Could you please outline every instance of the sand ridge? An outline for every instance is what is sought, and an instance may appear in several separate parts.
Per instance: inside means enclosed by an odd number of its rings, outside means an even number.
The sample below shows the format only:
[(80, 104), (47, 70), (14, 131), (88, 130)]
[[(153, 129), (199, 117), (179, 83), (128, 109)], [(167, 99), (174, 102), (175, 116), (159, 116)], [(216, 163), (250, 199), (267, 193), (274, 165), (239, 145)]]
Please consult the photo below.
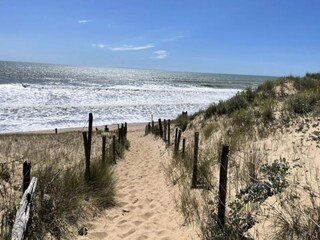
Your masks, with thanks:
[(119, 161), (114, 170), (117, 181), (116, 190), (117, 203), (115, 207), (108, 209), (98, 218), (93, 220), (87, 225), (88, 231), (88, 235), (84, 236), (79, 236), (78, 239), (130, 239), (134, 240), (153, 239), (167, 240), (174, 239), (199, 239), (196, 228), (192, 226), (188, 226), (184, 225), (184, 219), (177, 211), (174, 199), (178, 193), (178, 189), (170, 185), (165, 179), (164, 169), (162, 164), (171, 157), (166, 153), (164, 143), (159, 140), (155, 141), (151, 135), (144, 136), (144, 129), (141, 125), (128, 131), (128, 138), (130, 142), (130, 149), (126, 154), (124, 159)]

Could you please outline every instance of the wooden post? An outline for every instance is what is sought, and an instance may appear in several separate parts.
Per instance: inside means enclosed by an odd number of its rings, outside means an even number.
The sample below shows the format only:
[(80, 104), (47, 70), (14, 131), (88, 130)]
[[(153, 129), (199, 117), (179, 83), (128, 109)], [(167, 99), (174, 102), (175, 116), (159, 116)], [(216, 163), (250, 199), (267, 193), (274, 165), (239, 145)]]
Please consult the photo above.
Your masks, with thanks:
[(120, 144), (121, 140), (121, 129), (118, 123), (118, 141)]
[(25, 192), (28, 187), (30, 183), (31, 175), (31, 163), (27, 161), (26, 160), (23, 164), (23, 192)]
[(86, 162), (85, 176), (87, 181), (90, 181), (90, 163), (91, 149), (92, 135), (92, 131), (93, 117), (92, 113), (89, 113), (89, 119), (88, 134), (85, 132), (82, 133), (83, 135), (84, 146)]
[(154, 132), (154, 120), (152, 120), (151, 124), (151, 128), (153, 134)]
[(125, 132), (124, 130), (125, 140), (127, 137), (127, 122), (125, 122)]
[[(83, 138), (84, 147), (85, 155), (86, 164), (85, 173), (85, 177), (88, 182), (90, 178), (90, 158), (88, 150), (88, 139), (87, 134), (86, 132), (82, 132)], [(88, 164), (89, 162), (89, 166)]]
[(182, 158), (185, 158), (185, 148), (186, 140), (187, 139), (183, 138), (182, 149)]
[(113, 148), (112, 146), (113, 154), (113, 163), (116, 164), (116, 138), (114, 134), (113, 136)]
[(170, 125), (170, 118), (168, 121), (168, 145), (170, 145), (170, 141), (171, 135), (170, 137), (171, 133), (170, 130), (171, 132)]
[(192, 186), (190, 187), (195, 188), (197, 187), (197, 170), (198, 154), (198, 150), (199, 136), (199, 132), (195, 132), (194, 139), (194, 156), (193, 167), (192, 182)]
[(227, 187), (227, 180), (228, 162), (229, 146), (227, 145), (223, 145), (222, 150), (220, 168), (219, 190), (219, 195), (218, 214), (218, 224), (221, 229), (224, 230), (225, 220), (225, 210)]
[(55, 134), (59, 133), (58, 132), (58, 129), (56, 127), (55, 129)]
[(151, 125), (152, 124), (148, 123), (148, 135), (151, 131)]
[(163, 131), (161, 119), (160, 118), (158, 119), (159, 127), (160, 137), (163, 138)]
[(106, 136), (102, 136), (102, 162), (105, 163), (106, 161)]
[(164, 128), (163, 139), (166, 143), (167, 135), (167, 122), (165, 118), (163, 122), (164, 122)]
[(177, 140), (178, 132), (178, 128), (176, 128), (175, 135), (174, 147), (174, 151), (176, 151), (177, 147)]
[[(90, 161), (91, 150), (92, 134), (93, 117), (92, 113), (89, 113), (89, 119), (88, 134), (88, 145), (89, 161)], [(90, 166), (90, 163), (89, 164)]]
[(177, 142), (176, 149), (176, 153), (178, 153), (180, 144), (181, 136), (181, 132), (183, 131), (179, 130), (178, 133)]
[(104, 131), (107, 132), (109, 131), (109, 127), (108, 129), (107, 125), (105, 125)]
[(124, 124), (121, 124), (121, 143), (124, 144), (125, 133), (125, 129)]
[(29, 186), (24, 193), (21, 200), (19, 209), (17, 210), (15, 219), (12, 230), (11, 239), (12, 240), (23, 240), (27, 229), (27, 225), (30, 217), (30, 213), (32, 204), (32, 197), (34, 194), (37, 184), (37, 178), (33, 177), (31, 181)]

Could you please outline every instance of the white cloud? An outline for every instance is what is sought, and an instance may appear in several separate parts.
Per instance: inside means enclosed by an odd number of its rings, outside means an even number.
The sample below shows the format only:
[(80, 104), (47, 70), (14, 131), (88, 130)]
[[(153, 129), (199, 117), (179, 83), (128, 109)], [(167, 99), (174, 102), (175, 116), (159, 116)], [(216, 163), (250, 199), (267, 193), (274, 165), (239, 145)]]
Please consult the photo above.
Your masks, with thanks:
[(85, 24), (93, 21), (88, 19), (84, 19), (82, 20), (78, 20), (78, 23), (81, 24)]
[(179, 36), (170, 37), (172, 38), (166, 38), (159, 41), (163, 42), (171, 42), (176, 41), (182, 38), (184, 38), (184, 36), (182, 35), (177, 35)]
[(109, 47), (109, 50), (114, 51), (137, 51), (147, 49), (153, 48), (156, 46), (149, 44), (147, 45), (137, 46), (129, 45), (125, 45), (118, 47)]
[(148, 49), (153, 48), (156, 46), (149, 44), (140, 46), (128, 45), (124, 45), (117, 47), (111, 47), (110, 45), (102, 44), (92, 44), (93, 47), (97, 47), (103, 49), (105, 48), (111, 51), (136, 51)]
[(93, 47), (103, 48), (101, 49), (108, 47), (109, 47), (109, 45), (103, 44), (92, 44)]
[(156, 59), (164, 59), (168, 57), (168, 52), (165, 50), (160, 50), (156, 51), (153, 53), (157, 55), (152, 58)]

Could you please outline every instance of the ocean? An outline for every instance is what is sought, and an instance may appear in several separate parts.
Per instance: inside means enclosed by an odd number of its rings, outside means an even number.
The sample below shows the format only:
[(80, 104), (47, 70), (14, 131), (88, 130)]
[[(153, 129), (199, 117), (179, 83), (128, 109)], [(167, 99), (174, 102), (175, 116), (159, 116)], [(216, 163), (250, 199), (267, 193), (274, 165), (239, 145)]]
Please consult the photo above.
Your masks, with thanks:
[(155, 119), (162, 118), (173, 119), (184, 110), (191, 114), (207, 107), (212, 103), (230, 98), (239, 91), (248, 87), (255, 87), (264, 81), (274, 77), (204, 73), (177, 72), (120, 68), (101, 68), (46, 64), (12, 62), (0, 61), (0, 133), (42, 130), (58, 128), (81, 127), (86, 126), (89, 112), (93, 113), (94, 125), (112, 124), (125, 122), (132, 123), (147, 122), (151, 120), (151, 115)]

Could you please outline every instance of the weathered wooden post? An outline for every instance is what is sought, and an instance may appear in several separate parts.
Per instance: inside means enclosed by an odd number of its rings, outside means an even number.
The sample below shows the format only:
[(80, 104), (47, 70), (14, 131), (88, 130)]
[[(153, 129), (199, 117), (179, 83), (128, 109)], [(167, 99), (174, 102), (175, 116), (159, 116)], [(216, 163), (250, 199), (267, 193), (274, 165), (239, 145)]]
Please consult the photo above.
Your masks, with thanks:
[(85, 132), (82, 133), (83, 135), (84, 146), (86, 162), (85, 176), (87, 181), (90, 181), (90, 161), (91, 151), (92, 133), (92, 129), (93, 117), (92, 113), (89, 113), (89, 119), (88, 134)]
[(197, 187), (197, 170), (198, 154), (198, 150), (199, 136), (199, 132), (195, 132), (194, 139), (194, 156), (193, 167), (192, 182), (192, 186), (190, 187), (195, 188)]
[(178, 133), (177, 142), (176, 149), (176, 153), (178, 153), (180, 144), (181, 136), (181, 132), (183, 132), (179, 129)]
[(185, 158), (185, 150), (186, 138), (183, 138), (182, 147), (182, 158)]
[(20, 240), (24, 239), (27, 228), (28, 222), (31, 214), (30, 214), (32, 203), (32, 198), (34, 194), (37, 184), (37, 178), (33, 177), (30, 183), (28, 188), (24, 191), (24, 193), (20, 202), (20, 206), (16, 213), (16, 215), (12, 230), (11, 239), (12, 240)]
[(164, 122), (164, 128), (163, 139), (166, 143), (167, 137), (167, 122), (165, 118), (163, 122)]
[(125, 139), (127, 139), (127, 122), (125, 122), (125, 132), (124, 130)]
[(158, 119), (159, 127), (160, 138), (163, 138), (163, 130), (162, 125), (161, 118)]
[(171, 135), (170, 137), (171, 133), (170, 130), (171, 132), (170, 125), (170, 119), (168, 119), (168, 145), (170, 145), (170, 141)]
[(106, 125), (105, 124), (104, 131), (106, 132), (110, 131), (109, 130), (108, 126)]
[(151, 124), (151, 128), (153, 134), (154, 132), (154, 120), (152, 120)]
[(105, 163), (106, 161), (106, 136), (102, 136), (102, 162)]
[(225, 222), (225, 206), (226, 202), (227, 184), (227, 180), (228, 162), (229, 146), (227, 145), (223, 145), (222, 150), (220, 168), (219, 190), (219, 195), (218, 214), (218, 224), (221, 229), (224, 230)]
[(23, 164), (23, 192), (25, 192), (25, 191), (28, 187), (30, 183), (31, 175), (31, 163), (27, 161), (26, 160)]
[(124, 144), (125, 136), (125, 129), (124, 124), (121, 124), (121, 143)]
[(113, 163), (116, 164), (116, 138), (114, 134), (113, 136), (113, 143), (112, 147), (113, 153)]
[(177, 145), (178, 129), (177, 127), (175, 131), (175, 136), (174, 147), (174, 151), (176, 151)]
[(58, 132), (58, 129), (56, 127), (55, 129), (55, 134), (59, 133)]
[(151, 131), (151, 125), (152, 124), (148, 123), (148, 135)]

